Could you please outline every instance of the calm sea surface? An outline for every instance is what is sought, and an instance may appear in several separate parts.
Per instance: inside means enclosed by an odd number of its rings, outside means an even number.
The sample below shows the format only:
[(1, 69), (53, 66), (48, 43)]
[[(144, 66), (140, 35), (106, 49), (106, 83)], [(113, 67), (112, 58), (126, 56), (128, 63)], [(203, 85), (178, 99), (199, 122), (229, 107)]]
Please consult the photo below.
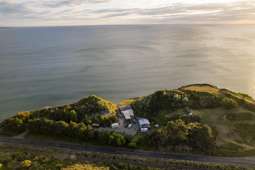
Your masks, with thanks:
[(230, 26), (222, 25), (155, 25), (153, 26), (106, 26), (72, 27), (32, 28), (18, 28), (0, 29), (0, 119), (13, 114), (18, 111), (36, 109), (45, 106), (58, 105), (75, 101), (85, 96), (95, 94), (117, 102), (124, 98), (146, 95), (158, 89), (171, 88), (176, 88), (182, 85), (193, 83), (211, 83), (221, 87), (229, 88), (255, 96), (255, 25)]

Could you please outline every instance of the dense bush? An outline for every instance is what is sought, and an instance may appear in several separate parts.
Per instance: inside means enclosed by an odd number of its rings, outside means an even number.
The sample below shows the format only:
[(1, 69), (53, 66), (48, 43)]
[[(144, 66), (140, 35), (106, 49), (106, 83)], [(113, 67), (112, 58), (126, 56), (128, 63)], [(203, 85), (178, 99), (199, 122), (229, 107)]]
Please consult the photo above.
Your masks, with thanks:
[(124, 146), (126, 144), (126, 140), (125, 136), (119, 133), (113, 132), (111, 132), (108, 137), (108, 144), (116, 146)]
[(27, 169), (32, 166), (32, 161), (30, 160), (25, 160), (21, 162), (21, 167)]
[(180, 119), (184, 121), (186, 123), (190, 123), (194, 122), (195, 124), (195, 122), (200, 123), (201, 121), (201, 120), (200, 116), (196, 115), (189, 115), (178, 114), (171, 116), (169, 120), (170, 121), (174, 121)]
[(30, 116), (30, 119), (41, 118), (45, 118), (53, 120), (58, 121), (62, 120), (66, 122), (73, 122), (91, 124), (92, 122), (99, 123), (105, 126), (109, 126), (110, 124), (116, 120), (116, 114), (117, 106), (109, 101), (106, 100), (102, 98), (95, 96), (90, 96), (88, 97), (83, 99), (74, 104), (66, 105), (58, 107), (51, 108), (47, 108), (40, 110), (32, 112)]
[(150, 134), (150, 141), (152, 145), (160, 147), (164, 146), (165, 147), (171, 147), (175, 149), (179, 146), (187, 146), (195, 150), (198, 150), (204, 152), (212, 152), (215, 146), (215, 140), (216, 140), (211, 128), (206, 125), (204, 125), (200, 123), (186, 123), (182, 120), (177, 120), (168, 122), (166, 126), (157, 130)]
[(91, 126), (87, 125), (86, 125), (83, 123), (78, 123), (72, 122), (68, 123), (63, 121), (56, 121), (47, 119), (43, 118), (45, 119), (35, 119), (29, 120), (29, 122), (27, 124), (27, 128), (33, 133), (57, 136), (62, 137), (69, 137), (79, 139), (87, 139), (89, 138), (89, 134), (92, 130)]
[(228, 109), (232, 109), (238, 107), (238, 103), (234, 100), (230, 98), (226, 97), (223, 97), (222, 100), (222, 104), (224, 108)]
[(205, 92), (198, 92), (190, 91), (186, 91), (184, 92), (188, 95), (189, 101), (188, 106), (191, 108), (197, 109), (206, 108), (211, 108), (220, 107), (221, 105), (221, 97), (219, 95)]
[(128, 147), (133, 148), (141, 148), (145, 146), (147, 146), (150, 144), (148, 143), (151, 139), (150, 140), (149, 135), (141, 134), (136, 134), (136, 135), (132, 137), (128, 145)]
[[(211, 151), (214, 147), (215, 138), (210, 127), (207, 126), (200, 123), (196, 120), (197, 118), (192, 119), (188, 119), (184, 116), (185, 119), (174, 119), (161, 128), (154, 130), (148, 134), (139, 134), (132, 137), (129, 137), (123, 134), (115, 132), (102, 131), (98, 131), (94, 129), (89, 125), (82, 122), (80, 123), (72, 122), (66, 122), (61, 120), (57, 121), (45, 118), (41, 118), (31, 119), (24, 124), (20, 118), (15, 117), (15, 119), (9, 119), (9, 123), (8, 126), (14, 129), (18, 129), (21, 125), (23, 130), (29, 129), (31, 133), (40, 134), (51, 136), (61, 137), (103, 144), (117, 146), (127, 146), (133, 148), (149, 147), (152, 148), (162, 147), (171, 148), (175, 150), (178, 148), (187, 146), (187, 147), (204, 152)], [(19, 121), (13, 121), (17, 119)]]
[(13, 117), (8, 119), (7, 119), (0, 124), (0, 127), (3, 128), (4, 132), (5, 131), (16, 133), (19, 133), (24, 132), (26, 128), (25, 127), (24, 121), (21, 119), (17, 117)]
[(208, 92), (204, 89), (200, 91), (198, 90), (188, 90), (184, 88), (181, 88), (177, 90), (164, 90), (158, 91), (148, 96), (142, 97), (131, 103), (136, 113), (141, 116), (153, 117), (161, 113), (167, 113), (172, 112), (178, 109), (182, 109), (186, 107), (194, 109), (205, 109), (221, 107), (228, 109), (236, 108), (241, 105), (251, 110), (255, 110), (255, 101), (250, 97), (246, 95), (238, 93), (235, 93), (231, 91), (223, 89), (218, 89), (217, 87), (206, 85), (194, 85), (194, 89), (199, 88), (203, 88), (204, 86), (208, 86), (212, 89), (208, 89)]
[(188, 144), (190, 146), (195, 150), (197, 150), (201, 151), (205, 153), (209, 153), (214, 151), (216, 145), (215, 140), (216, 142), (216, 139), (210, 127), (206, 125), (196, 123), (192, 123), (190, 124), (189, 125)]
[(140, 99), (133, 103), (132, 105), (136, 113), (136, 114), (144, 116), (154, 116), (158, 114), (159, 112), (164, 111), (173, 111), (179, 108), (183, 108), (187, 106), (189, 100), (185, 94), (185, 93), (182, 92), (178, 90), (161, 90), (163, 91), (158, 91), (146, 97)]
[(114, 132), (103, 132), (95, 131), (90, 125), (86, 125), (83, 123), (70, 122), (70, 123), (62, 121), (56, 121), (47, 119), (43, 118), (45, 119), (35, 119), (31, 120), (27, 123), (27, 127), (32, 133), (41, 134), (52, 136), (64, 137), (69, 138), (86, 141), (91, 141), (96, 142), (102, 144), (107, 144), (117, 146), (125, 146), (127, 142), (127, 137), (124, 135), (120, 133)]

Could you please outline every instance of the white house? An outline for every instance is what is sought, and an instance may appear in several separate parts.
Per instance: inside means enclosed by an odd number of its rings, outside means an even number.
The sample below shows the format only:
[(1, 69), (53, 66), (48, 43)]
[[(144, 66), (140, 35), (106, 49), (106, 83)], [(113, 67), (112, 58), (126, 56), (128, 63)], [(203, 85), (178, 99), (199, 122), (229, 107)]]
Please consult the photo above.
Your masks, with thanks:
[(124, 116), (125, 120), (131, 120), (134, 116), (134, 112), (131, 106), (126, 106), (124, 107), (120, 107), (120, 111), (123, 116)]

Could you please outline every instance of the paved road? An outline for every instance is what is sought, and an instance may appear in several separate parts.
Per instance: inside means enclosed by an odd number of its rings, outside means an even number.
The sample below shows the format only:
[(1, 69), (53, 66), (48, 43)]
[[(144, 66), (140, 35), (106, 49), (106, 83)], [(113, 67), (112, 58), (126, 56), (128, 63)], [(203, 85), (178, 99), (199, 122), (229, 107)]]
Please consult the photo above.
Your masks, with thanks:
[(64, 142), (59, 141), (55, 141), (28, 139), (17, 139), (6, 137), (0, 137), (0, 143), (15, 146), (15, 145), (30, 146), (34, 148), (40, 148), (40, 149), (44, 147), (55, 149), (66, 150), (80, 152), (91, 152), (106, 153), (123, 155), (136, 156), (151, 158), (160, 158), (176, 160), (185, 160), (201, 162), (206, 162), (224, 164), (235, 164), (243, 166), (255, 167), (255, 156), (253, 157), (217, 157), (200, 155), (182, 154), (170, 153), (166, 153), (151, 151), (134, 150), (130, 149), (112, 147), (98, 146), (87, 146), (79, 144)]

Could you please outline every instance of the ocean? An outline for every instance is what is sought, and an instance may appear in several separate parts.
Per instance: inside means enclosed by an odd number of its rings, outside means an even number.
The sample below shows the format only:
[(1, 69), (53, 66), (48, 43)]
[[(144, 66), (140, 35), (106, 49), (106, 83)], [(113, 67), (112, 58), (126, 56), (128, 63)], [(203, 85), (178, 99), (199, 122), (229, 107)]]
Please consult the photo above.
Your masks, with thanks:
[(40, 27), (0, 28), (0, 119), (10, 116), (19, 111), (32, 110), (47, 106), (59, 105), (74, 102), (86, 96), (94, 94), (116, 102), (126, 98), (147, 95), (159, 89), (169, 89), (193, 83), (209, 83), (221, 87), (245, 93), (255, 97), (255, 25), (124, 25), (120, 26), (87, 26), (65, 27)]

